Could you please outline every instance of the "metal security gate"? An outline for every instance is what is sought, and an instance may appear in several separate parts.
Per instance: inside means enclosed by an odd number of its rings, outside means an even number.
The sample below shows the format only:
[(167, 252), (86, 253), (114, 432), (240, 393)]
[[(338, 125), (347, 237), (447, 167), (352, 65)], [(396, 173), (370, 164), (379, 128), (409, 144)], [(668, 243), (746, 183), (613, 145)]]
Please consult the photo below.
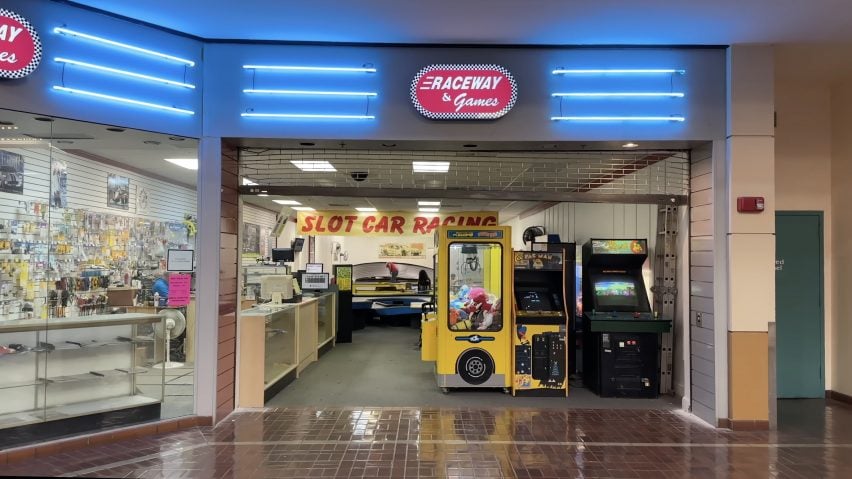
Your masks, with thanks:
[(548, 201), (566, 201), (685, 204), (689, 190), (689, 153), (682, 151), (605, 151), (583, 152), (521, 151), (438, 151), (331, 149), (263, 149), (245, 148), (240, 150), (240, 173), (244, 180), (243, 193), (300, 196), (340, 196), (427, 197)]

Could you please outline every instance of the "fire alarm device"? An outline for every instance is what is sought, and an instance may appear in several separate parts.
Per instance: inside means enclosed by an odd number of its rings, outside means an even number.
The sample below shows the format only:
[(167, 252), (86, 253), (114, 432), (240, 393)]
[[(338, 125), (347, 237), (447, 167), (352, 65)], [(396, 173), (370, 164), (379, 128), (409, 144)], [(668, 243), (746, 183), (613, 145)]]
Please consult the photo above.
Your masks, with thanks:
[(765, 204), (764, 197), (737, 197), (737, 211), (741, 213), (758, 213), (763, 212), (765, 208)]

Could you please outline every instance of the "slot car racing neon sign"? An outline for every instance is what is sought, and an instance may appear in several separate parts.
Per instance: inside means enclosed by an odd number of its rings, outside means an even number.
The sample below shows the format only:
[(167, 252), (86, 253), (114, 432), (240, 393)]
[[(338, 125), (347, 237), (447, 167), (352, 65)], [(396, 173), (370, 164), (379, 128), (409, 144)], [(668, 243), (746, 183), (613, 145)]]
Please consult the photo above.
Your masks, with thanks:
[(0, 78), (9, 79), (18, 79), (26, 77), (37, 68), (42, 56), (42, 47), (37, 32), (25, 18), (11, 11), (0, 8)]
[(511, 110), (517, 99), (517, 85), (511, 73), (502, 66), (491, 64), (436, 64), (425, 67), (419, 71), (412, 82), (410, 92), (412, 101), (416, 109), (425, 117), (436, 120), (487, 120), (500, 118)]

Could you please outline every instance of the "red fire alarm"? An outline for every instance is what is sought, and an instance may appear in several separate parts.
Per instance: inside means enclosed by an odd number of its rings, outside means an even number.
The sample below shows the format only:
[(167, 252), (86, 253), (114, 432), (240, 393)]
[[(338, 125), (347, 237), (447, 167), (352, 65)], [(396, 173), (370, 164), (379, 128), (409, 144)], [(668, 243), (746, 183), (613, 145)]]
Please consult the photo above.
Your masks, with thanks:
[(764, 197), (737, 197), (737, 211), (741, 213), (758, 213), (763, 212), (765, 207), (764, 202)]

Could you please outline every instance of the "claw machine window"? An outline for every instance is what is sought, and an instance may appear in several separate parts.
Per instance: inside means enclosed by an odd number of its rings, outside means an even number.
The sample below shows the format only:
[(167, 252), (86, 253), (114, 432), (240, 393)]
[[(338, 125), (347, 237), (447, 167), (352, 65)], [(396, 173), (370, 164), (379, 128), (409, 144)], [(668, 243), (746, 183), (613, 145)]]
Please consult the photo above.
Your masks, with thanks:
[(449, 266), (448, 270), (450, 298), (449, 305), (448, 326), (451, 331), (499, 331), (503, 328), (502, 295), (502, 246), (497, 243), (452, 243), (449, 247)]

